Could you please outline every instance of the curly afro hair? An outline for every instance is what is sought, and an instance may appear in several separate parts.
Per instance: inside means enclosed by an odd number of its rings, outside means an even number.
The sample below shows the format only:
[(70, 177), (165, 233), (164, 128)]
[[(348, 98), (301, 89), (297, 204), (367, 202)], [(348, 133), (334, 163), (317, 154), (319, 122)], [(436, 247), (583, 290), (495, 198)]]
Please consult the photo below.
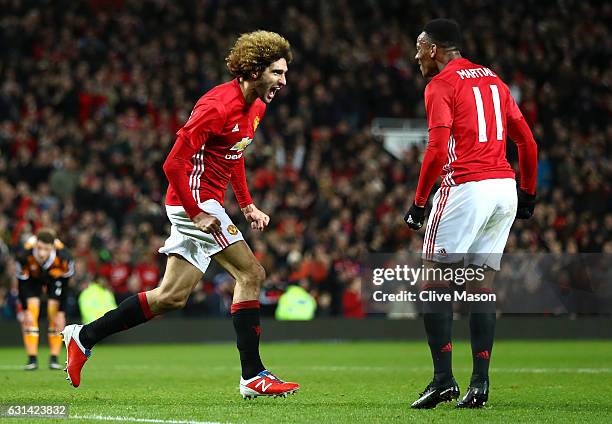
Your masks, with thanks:
[(242, 34), (237, 40), (229, 52), (226, 58), (226, 64), (229, 71), (236, 77), (241, 77), (247, 80), (252, 78), (253, 73), (259, 74), (272, 63), (283, 58), (290, 64), (293, 58), (289, 42), (282, 36), (274, 32), (259, 30), (252, 32)]

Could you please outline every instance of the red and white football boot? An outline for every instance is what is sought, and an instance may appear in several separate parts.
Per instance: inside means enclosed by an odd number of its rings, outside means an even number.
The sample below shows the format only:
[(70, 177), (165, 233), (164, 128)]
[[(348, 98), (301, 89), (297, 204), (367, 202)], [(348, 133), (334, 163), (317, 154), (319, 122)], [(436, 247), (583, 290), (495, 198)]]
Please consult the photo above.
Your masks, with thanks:
[(288, 397), (287, 395), (296, 393), (300, 387), (299, 384), (290, 382), (284, 382), (267, 370), (264, 370), (251, 379), (245, 380), (241, 377), (240, 382), (240, 393), (244, 399), (250, 399), (260, 396)]
[(79, 334), (83, 326), (74, 324), (66, 326), (61, 333), (67, 352), (66, 368), (63, 370), (67, 372), (66, 380), (75, 388), (80, 385), (81, 371), (84, 364), (91, 355), (91, 350), (84, 348), (79, 339)]

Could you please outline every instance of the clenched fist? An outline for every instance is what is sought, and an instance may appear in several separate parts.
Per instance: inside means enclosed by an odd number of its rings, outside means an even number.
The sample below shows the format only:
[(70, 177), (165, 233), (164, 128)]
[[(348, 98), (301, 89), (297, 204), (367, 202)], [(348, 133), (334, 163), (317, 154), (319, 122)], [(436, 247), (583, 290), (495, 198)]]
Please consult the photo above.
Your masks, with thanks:
[(253, 230), (263, 231), (268, 224), (270, 220), (269, 216), (258, 209), (253, 203), (241, 209), (246, 219), (250, 224)]
[(221, 233), (221, 224), (219, 220), (215, 217), (204, 212), (201, 212), (193, 218), (193, 222), (194, 222), (197, 228), (206, 233), (211, 234)]

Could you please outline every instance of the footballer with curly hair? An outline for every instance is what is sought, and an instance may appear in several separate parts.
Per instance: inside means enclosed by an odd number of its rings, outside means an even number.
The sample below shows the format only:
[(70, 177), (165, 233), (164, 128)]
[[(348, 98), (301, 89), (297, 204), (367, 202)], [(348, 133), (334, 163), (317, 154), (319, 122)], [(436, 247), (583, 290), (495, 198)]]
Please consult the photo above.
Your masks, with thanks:
[(68, 325), (62, 334), (68, 353), (67, 367), (68, 381), (75, 387), (79, 387), (82, 368), (95, 344), (110, 335), (133, 327), (164, 313), (182, 308), (196, 284), (201, 280), (212, 258), (216, 260), (236, 281), (231, 309), (241, 363), (240, 393), (245, 399), (260, 396), (283, 396), (297, 392), (299, 384), (282, 381), (264, 367), (259, 354), (260, 327), (259, 292), (266, 273), (223, 207), (226, 186), (230, 183), (246, 220), (253, 230), (263, 231), (269, 223), (270, 217), (254, 205), (247, 186), (243, 153), (253, 139), (267, 106), (286, 84), (286, 74), (293, 57), (289, 42), (275, 32), (257, 31), (240, 35), (226, 57), (227, 68), (235, 78), (210, 90), (199, 99), (186, 123), (177, 133), (177, 139), (163, 166), (169, 185), (165, 201), (167, 214), (171, 224), (171, 233), (160, 251), (168, 256), (166, 270), (159, 287), (130, 297), (113, 310), (87, 325)]

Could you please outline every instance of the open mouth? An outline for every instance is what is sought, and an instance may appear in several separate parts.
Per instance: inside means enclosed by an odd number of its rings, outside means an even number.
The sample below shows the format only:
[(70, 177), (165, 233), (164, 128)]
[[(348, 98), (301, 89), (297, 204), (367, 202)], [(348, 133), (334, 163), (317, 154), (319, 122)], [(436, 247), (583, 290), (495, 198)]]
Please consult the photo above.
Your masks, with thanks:
[(268, 92), (267, 96), (266, 96), (269, 102), (270, 101), (274, 98), (276, 94), (280, 89), (280, 87), (272, 87)]

